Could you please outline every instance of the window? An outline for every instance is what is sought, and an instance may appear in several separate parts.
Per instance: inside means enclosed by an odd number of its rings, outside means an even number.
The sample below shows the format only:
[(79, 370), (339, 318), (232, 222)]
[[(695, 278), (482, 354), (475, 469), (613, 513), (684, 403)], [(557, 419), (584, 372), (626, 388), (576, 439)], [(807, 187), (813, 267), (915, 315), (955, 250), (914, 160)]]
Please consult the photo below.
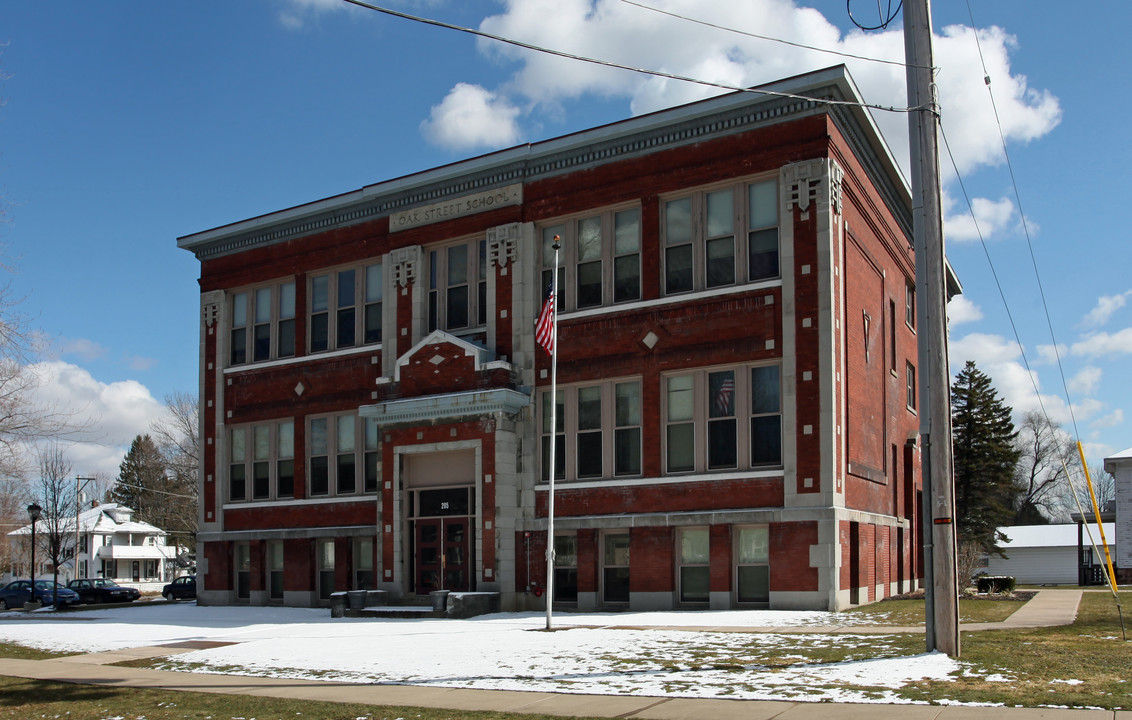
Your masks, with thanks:
[(267, 541), (267, 568), (268, 576), (267, 580), (269, 599), (274, 600), (282, 600), (284, 596), (284, 546), (282, 541)]
[(326, 417), (317, 417), (309, 419), (308, 451), (310, 496), (351, 495), (359, 492), (358, 474), (359, 462), (358, 453), (362, 452), (363, 492), (376, 492), (378, 465), (377, 441), (378, 435), (375, 422), (371, 419), (366, 420), (362, 446), (357, 442), (359, 419), (356, 415), (349, 414)]
[(896, 302), (890, 300), (889, 315), (889, 345), (890, 369), (895, 373), (897, 369), (897, 342), (896, 319)]
[(554, 564), (554, 601), (576, 603), (578, 590), (577, 583), (577, 537), (575, 533), (568, 535), (555, 535), (554, 542), (555, 555)]
[(231, 314), (230, 350), (229, 363), (235, 365), (294, 356), (295, 282), (286, 282), (279, 284), (231, 294), (230, 304)]
[(756, 527), (738, 528), (736, 535), (736, 599), (739, 604), (769, 604), (769, 526)]
[(914, 330), (916, 325), (915, 296), (915, 290), (914, 286), (910, 284), (906, 284), (905, 309), (905, 320), (908, 327)]
[(733, 285), (738, 282), (755, 282), (779, 277), (779, 259), (777, 180), (721, 187), (667, 200), (663, 204), (663, 258), (665, 295)]
[[(557, 404), (555, 466), (557, 479), (594, 479), (639, 475), (641, 471), (641, 383), (635, 380), (605, 382), (597, 385), (575, 386), (559, 389)], [(549, 481), (550, 405), (549, 391), (543, 391), (540, 396), (542, 428), (542, 453), (541, 476), (544, 482)]]
[(678, 532), (679, 542), (679, 595), (681, 603), (705, 603), (709, 602), (710, 584), (710, 554), (709, 549), (710, 543), (709, 530), (705, 528), (682, 529)]
[(382, 267), (380, 262), (359, 267), (347, 268), (312, 276), (309, 288), (309, 349), (311, 353), (377, 343), (382, 341), (382, 306), (383, 294)]
[(333, 539), (317, 540), (316, 550), (318, 586), (318, 595), (320, 600), (329, 601), (335, 586), (335, 543)]
[(554, 260), (553, 239), (556, 235), (561, 237), (561, 249), (559, 253), (559, 297), (561, 310), (583, 309), (640, 299), (640, 211), (637, 207), (620, 210), (611, 210), (595, 215), (567, 220), (541, 228), (542, 250), (542, 288), (549, 287)]
[(483, 325), (486, 321), (486, 240), (466, 242), (432, 250), (428, 252), (429, 291), (428, 320), (429, 332), (438, 329), (455, 330)]
[(630, 563), (629, 559), (630, 545), (628, 533), (608, 533), (603, 536), (602, 595), (604, 603), (629, 603), (629, 583)]
[(230, 431), (229, 462), (229, 501), (242, 502), (249, 499), (247, 495), (250, 489), (252, 500), (284, 499), (293, 497), (293, 421), (287, 420), (272, 423), (235, 427)]
[(372, 538), (359, 538), (355, 540), (354, 555), (355, 569), (354, 578), (354, 588), (363, 590), (374, 589), (374, 542)]
[(914, 366), (910, 362), (906, 362), (906, 400), (907, 408), (912, 411), (916, 411), (916, 371)]
[(234, 545), (235, 591), (236, 598), (240, 600), (248, 600), (250, 596), (250, 545), (246, 542), (239, 542)]
[[(779, 365), (762, 365), (748, 368), (726, 368), (669, 376), (663, 379), (664, 429), (666, 470), (670, 473), (738, 469), (781, 465), (781, 391)], [(741, 430), (740, 417), (750, 419), (749, 431)]]

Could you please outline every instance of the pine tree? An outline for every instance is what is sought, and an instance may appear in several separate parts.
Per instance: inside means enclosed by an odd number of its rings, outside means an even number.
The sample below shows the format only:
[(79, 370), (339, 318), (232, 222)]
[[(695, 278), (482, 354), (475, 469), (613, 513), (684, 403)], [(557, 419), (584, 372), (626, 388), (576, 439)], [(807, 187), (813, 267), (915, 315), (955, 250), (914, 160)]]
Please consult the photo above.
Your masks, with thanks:
[(988, 376), (978, 370), (973, 362), (967, 361), (963, 370), (956, 376), (951, 395), (957, 534), (960, 542), (976, 544), (985, 552), (997, 549), (997, 528), (1009, 523), (1013, 515), (1017, 490), (1013, 482), (1015, 468), (1020, 455), (1014, 444), (1017, 435), (1011, 417), (1012, 409), (999, 398)]
[(134, 519), (151, 523), (161, 527), (163, 496), (152, 491), (162, 491), (166, 483), (166, 463), (160, 451), (150, 436), (148, 434), (136, 436), (120, 466), (119, 475), (111, 492), (112, 500), (133, 509), (135, 512)]

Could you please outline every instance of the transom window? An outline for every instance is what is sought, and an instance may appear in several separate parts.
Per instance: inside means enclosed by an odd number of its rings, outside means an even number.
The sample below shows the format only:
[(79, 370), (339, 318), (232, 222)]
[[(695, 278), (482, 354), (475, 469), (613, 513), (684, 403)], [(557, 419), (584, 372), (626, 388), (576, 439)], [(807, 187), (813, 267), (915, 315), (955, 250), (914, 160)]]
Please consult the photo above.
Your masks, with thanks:
[(664, 404), (666, 469), (668, 473), (695, 472), (781, 466), (781, 392), (780, 369), (777, 364), (748, 367), (724, 368), (667, 376), (663, 380), (662, 400)]
[(232, 293), (230, 297), (230, 345), (229, 364), (234, 365), (295, 356), (295, 282), (289, 282)]
[(638, 207), (606, 211), (597, 215), (569, 219), (541, 228), (542, 252), (542, 284), (544, 289), (550, 285), (554, 260), (553, 239), (557, 234), (561, 239), (561, 249), (559, 253), (559, 308), (563, 310), (583, 309), (640, 299), (640, 211)]
[[(558, 389), (555, 456), (556, 479), (595, 479), (639, 475), (641, 471), (641, 384), (639, 380), (606, 381), (598, 385), (572, 386)], [(540, 397), (542, 443), (541, 477), (544, 482), (549, 482), (550, 416), (550, 391), (543, 391)]]
[(674, 294), (779, 278), (778, 202), (777, 179), (704, 190), (666, 200), (663, 204), (663, 258), (665, 294)]
[(383, 290), (382, 267), (379, 262), (359, 267), (342, 269), (311, 276), (309, 283), (309, 347), (311, 353), (377, 343), (382, 341), (382, 312)]
[(294, 424), (291, 419), (277, 422), (236, 427), (231, 429), (229, 439), (229, 487), (228, 500), (233, 503), (254, 500), (289, 499), (294, 497)]
[(309, 497), (352, 495), (361, 492), (372, 493), (377, 491), (379, 467), (379, 435), (375, 418), (361, 418), (352, 414), (310, 418), (307, 439)]
[(428, 251), (428, 275), (429, 279), (428, 314), (429, 332), (438, 329), (455, 330), (486, 325), (487, 311), (487, 278), (486, 240), (473, 240)]

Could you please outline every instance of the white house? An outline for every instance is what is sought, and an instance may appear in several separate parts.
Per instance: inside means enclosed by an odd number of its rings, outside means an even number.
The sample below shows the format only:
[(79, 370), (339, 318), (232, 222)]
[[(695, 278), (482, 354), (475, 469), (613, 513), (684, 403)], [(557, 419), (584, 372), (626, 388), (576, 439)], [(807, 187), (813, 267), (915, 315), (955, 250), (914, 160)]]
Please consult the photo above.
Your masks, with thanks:
[[(103, 577), (143, 588), (148, 583), (158, 585), (171, 580), (175, 571), (178, 548), (167, 544), (167, 532), (150, 524), (132, 520), (133, 510), (117, 503), (98, 504), (82, 512), (78, 519), (78, 552), (75, 558), (75, 521), (72, 516), (59, 524), (67, 534), (63, 541), (66, 561), (59, 566), (59, 580), (64, 583), (76, 577)], [(37, 576), (49, 575), (51, 571), (49, 563), (37, 562)], [(30, 524), (8, 534), (12, 536), (27, 536), (31, 534)], [(42, 537), (46, 524), (41, 520), (37, 525), (37, 533)], [(78, 567), (77, 576), (74, 569), (76, 559)], [(37, 552), (37, 560), (44, 558)]]
[(1105, 470), (1113, 475), (1115, 480), (1116, 508), (1116, 530), (1117, 542), (1121, 549), (1120, 555), (1114, 560), (1121, 569), (1117, 570), (1118, 581), (1122, 583), (1132, 582), (1132, 447), (1104, 459)]
[[(1075, 585), (1079, 584), (1078, 523), (1003, 527), (999, 529), (1008, 539), (1001, 543), (1005, 557), (994, 555), (988, 557), (983, 572), (990, 575), (1013, 576), (1019, 584), (1068, 584)], [(1091, 567), (1103, 563), (1104, 550), (1095, 523), (1090, 528), (1101, 557), (1095, 557), (1087, 531), (1081, 531), (1086, 563)], [(1116, 532), (1114, 523), (1104, 522), (1103, 528), (1116, 564)]]

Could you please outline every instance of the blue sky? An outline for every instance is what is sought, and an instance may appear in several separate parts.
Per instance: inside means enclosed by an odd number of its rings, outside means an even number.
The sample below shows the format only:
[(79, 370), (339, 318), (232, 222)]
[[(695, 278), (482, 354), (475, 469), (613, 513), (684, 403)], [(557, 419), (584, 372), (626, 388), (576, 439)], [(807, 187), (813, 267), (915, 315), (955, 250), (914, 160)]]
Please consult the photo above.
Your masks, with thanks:
[[(325, 0), (246, 0), (236, 3), (62, 2), (0, 4), (0, 204), (6, 216), (0, 234), (21, 308), (47, 341), (42, 396), (97, 420), (98, 437), (68, 450), (77, 472), (115, 474), (126, 445), (159, 413), (164, 395), (197, 389), (198, 263), (175, 245), (178, 237), (519, 143), (544, 139), (702, 97), (707, 89), (543, 56)], [(971, 26), (974, 16), (1072, 398), (1076, 427), (1093, 463), (1132, 444), (1132, 392), (1128, 370), (1132, 347), (1132, 279), (1119, 190), (1132, 153), (1119, 121), (1130, 105), (1117, 74), (1130, 58), (1124, 30), (1132, 19), (1132, 5), (1108, 4), (1103, 17), (1025, 0), (936, 3), (934, 20), (944, 126), (1047, 410), (1068, 428), (1071, 423), (1035, 276)], [(619, 0), (388, 0), (389, 7), (589, 56), (740, 85), (752, 85), (845, 61), (870, 103), (905, 105), (902, 68), (790, 48), (670, 18)], [(951, 310), (953, 367), (974, 359), (1018, 411), (1036, 407), (1036, 398), (982, 247), (973, 237), (960, 190), (948, 172), (948, 253), (966, 288)], [(868, 56), (902, 60), (901, 17), (886, 31), (855, 33), (841, 0), (794, 3), (783, 0), (641, 0), (644, 4), (750, 32)], [(880, 112), (876, 117), (897, 157), (906, 158), (906, 115)], [(853, 0), (858, 20), (876, 21), (876, 2)]]

